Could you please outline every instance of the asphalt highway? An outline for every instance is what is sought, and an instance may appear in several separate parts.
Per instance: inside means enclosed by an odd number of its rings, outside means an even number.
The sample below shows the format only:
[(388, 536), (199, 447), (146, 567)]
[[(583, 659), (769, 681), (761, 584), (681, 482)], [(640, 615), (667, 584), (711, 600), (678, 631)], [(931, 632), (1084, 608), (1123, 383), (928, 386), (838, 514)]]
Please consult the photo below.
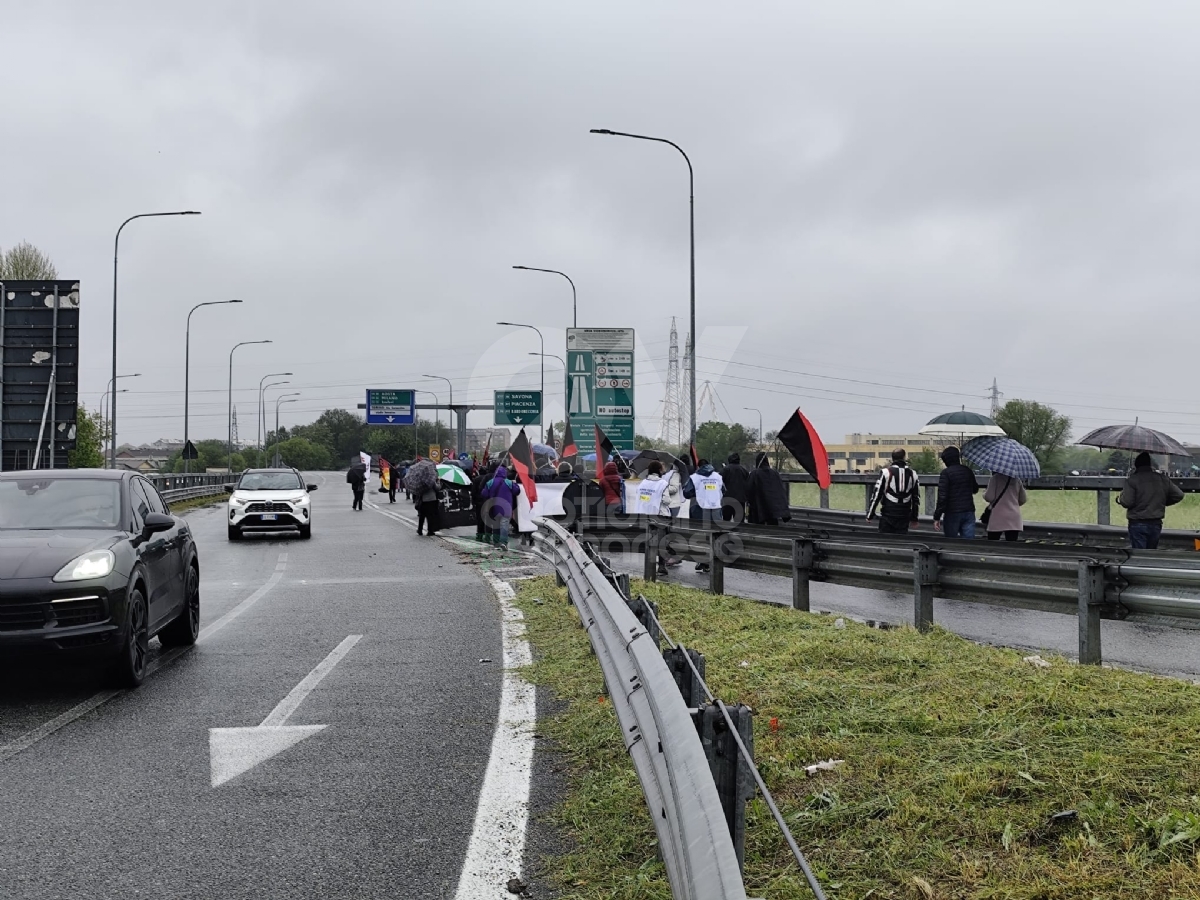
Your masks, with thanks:
[(136, 691), (102, 691), (90, 672), (6, 663), (0, 671), (0, 898), (322, 898), (453, 897), (464, 865), (500, 709), (504, 654), (501, 610), (487, 583), (447, 547), (372, 509), (353, 513), (345, 484), (334, 474), (314, 494), (313, 538), (252, 536), (237, 544), (226, 541), (223, 504), (188, 514), (201, 554), (202, 640), (188, 651), (157, 657), (155, 672)]

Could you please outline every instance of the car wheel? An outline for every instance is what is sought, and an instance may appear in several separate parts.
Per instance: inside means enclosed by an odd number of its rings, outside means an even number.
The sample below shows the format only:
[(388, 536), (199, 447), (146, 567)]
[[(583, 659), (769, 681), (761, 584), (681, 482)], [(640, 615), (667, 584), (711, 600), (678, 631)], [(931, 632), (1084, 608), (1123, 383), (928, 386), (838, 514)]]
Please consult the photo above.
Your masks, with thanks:
[(228, 539), (231, 541), (236, 541), (241, 540), (243, 535), (241, 529), (235, 526), (231, 525), (228, 528)]
[(176, 618), (165, 626), (158, 636), (164, 647), (189, 646), (195, 643), (199, 632), (200, 609), (199, 574), (195, 565), (190, 565), (185, 579), (185, 598), (184, 607)]
[(311, 539), (312, 529), (311, 523), (299, 525), (299, 534), (302, 539)]
[(145, 597), (141, 588), (136, 585), (128, 589), (126, 605), (126, 624), (124, 641), (112, 667), (112, 680), (118, 687), (133, 688), (141, 684), (145, 676), (148, 654), (148, 612)]

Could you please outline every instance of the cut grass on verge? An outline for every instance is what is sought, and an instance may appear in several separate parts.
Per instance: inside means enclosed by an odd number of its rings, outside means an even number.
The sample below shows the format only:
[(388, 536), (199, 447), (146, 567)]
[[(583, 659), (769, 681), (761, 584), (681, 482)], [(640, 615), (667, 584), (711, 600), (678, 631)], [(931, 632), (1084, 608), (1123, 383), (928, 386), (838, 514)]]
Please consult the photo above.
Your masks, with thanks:
[[(753, 707), (757, 763), (831, 898), (978, 898), (1014, 900), (1200, 897), (1200, 692), (1186, 682), (1053, 660), (1049, 668), (1035, 667), (1013, 651), (978, 646), (947, 632), (882, 631), (826, 616), (810, 615), (670, 585), (635, 583), (635, 588), (657, 602), (665, 628), (677, 639), (705, 653), (710, 686), (723, 700), (744, 702)], [(564, 590), (545, 578), (521, 583), (517, 592), (537, 658), (529, 677), (565, 702), (564, 710), (542, 725), (567, 757), (571, 773), (568, 796), (555, 816), (574, 848), (549, 864), (566, 898), (670, 898), (650, 818), (587, 640)], [(746, 879), (750, 895), (780, 900), (811, 897), (761, 799), (748, 808)], [(803, 766), (829, 758), (846, 760), (838, 770), (806, 779)]]

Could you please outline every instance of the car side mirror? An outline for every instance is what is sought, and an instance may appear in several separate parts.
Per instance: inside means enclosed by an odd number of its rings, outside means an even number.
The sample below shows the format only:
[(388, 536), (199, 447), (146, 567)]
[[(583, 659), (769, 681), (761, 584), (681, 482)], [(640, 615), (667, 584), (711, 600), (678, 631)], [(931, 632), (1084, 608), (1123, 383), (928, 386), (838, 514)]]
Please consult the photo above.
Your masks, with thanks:
[(150, 512), (146, 515), (142, 535), (147, 537), (153, 534), (167, 531), (175, 527), (176, 521), (172, 516), (159, 513)]
[(224, 487), (224, 491), (228, 494), (232, 494), (235, 489), (235, 485), (226, 484)]
[(314, 484), (306, 484), (306, 491), (311, 492), (318, 490), (318, 485)]

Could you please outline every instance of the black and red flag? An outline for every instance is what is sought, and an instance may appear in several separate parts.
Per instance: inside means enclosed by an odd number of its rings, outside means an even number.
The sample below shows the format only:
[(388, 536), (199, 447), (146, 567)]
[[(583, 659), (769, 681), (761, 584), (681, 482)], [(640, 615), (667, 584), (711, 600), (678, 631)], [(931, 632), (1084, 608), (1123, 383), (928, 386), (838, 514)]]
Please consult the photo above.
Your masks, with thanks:
[(492, 436), (492, 432), (489, 432), (482, 455), (482, 461), (480, 464), (480, 468), (486, 468), (489, 461), (490, 444)]
[(533, 477), (535, 469), (532, 447), (526, 435), (523, 427), (518, 436), (508, 451), (513, 468), (531, 505), (537, 501), (537, 491), (535, 482)]
[(827, 489), (831, 483), (827, 451), (815, 428), (798, 408), (778, 433), (778, 439), (783, 443), (804, 469), (814, 477), (821, 488)]
[(597, 474), (602, 473), (605, 464), (610, 458), (616, 463), (619, 473), (624, 477), (629, 477), (631, 473), (628, 464), (616, 449), (612, 442), (598, 424), (594, 425), (597, 463)]
[(569, 417), (565, 419), (562, 441), (561, 459), (566, 460), (573, 459), (578, 456), (578, 450), (570, 424)]
[(699, 467), (699, 458), (694, 444), (691, 444), (689, 448), (692, 471), (695, 472)]

